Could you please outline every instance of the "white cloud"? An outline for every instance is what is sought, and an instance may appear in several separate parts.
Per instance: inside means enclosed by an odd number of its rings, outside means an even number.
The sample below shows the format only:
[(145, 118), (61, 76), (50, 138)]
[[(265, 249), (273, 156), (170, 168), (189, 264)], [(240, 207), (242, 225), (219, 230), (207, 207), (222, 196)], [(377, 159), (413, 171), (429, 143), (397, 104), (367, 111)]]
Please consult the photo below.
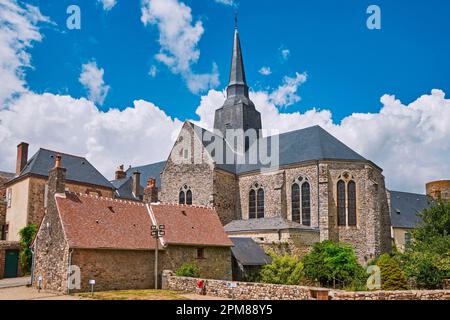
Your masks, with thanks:
[(50, 23), (49, 19), (41, 14), (38, 8), (30, 5), (21, 6), (14, 0), (0, 0), (0, 97), (0, 109), (5, 107), (5, 104), (12, 95), (27, 91), (24, 79), (24, 69), (30, 67), (31, 57), (27, 50), (32, 47), (33, 42), (38, 42), (42, 40), (42, 36), (39, 31), (38, 24), (42, 22)]
[(154, 65), (152, 65), (149, 70), (149, 73), (148, 73), (150, 77), (155, 78), (158, 72), (158, 68)]
[(274, 104), (278, 106), (287, 107), (296, 103), (300, 101), (301, 99), (297, 94), (298, 89), (300, 85), (307, 81), (307, 73), (301, 73), (301, 74), (297, 72), (295, 77), (291, 77), (287, 76), (284, 77), (283, 82), (278, 88), (271, 93), (269, 98)]
[(289, 58), (291, 53), (289, 49), (285, 48), (281, 47), (283, 48), (280, 48), (280, 53), (283, 60), (287, 61)]
[(233, 6), (235, 5), (234, 0), (213, 0), (217, 3), (222, 4), (229, 6)]
[(110, 86), (106, 85), (103, 78), (104, 76), (104, 69), (99, 69), (95, 61), (90, 62), (82, 66), (82, 71), (79, 78), (80, 83), (85, 87), (88, 93), (88, 98), (99, 105), (103, 105), (105, 99), (110, 89)]
[(176, 0), (142, 0), (141, 14), (141, 20), (144, 25), (153, 25), (158, 27), (159, 35), (160, 52), (154, 57), (160, 62), (164, 64), (175, 74), (180, 74), (186, 82), (192, 93), (197, 93), (219, 86), (219, 76), (217, 67), (214, 63), (210, 73), (198, 74), (192, 70), (192, 66), (196, 64), (200, 57), (200, 51), (198, 48), (198, 44), (204, 32), (202, 21), (193, 22), (191, 8), (185, 4)]
[(271, 75), (272, 73), (272, 71), (270, 67), (262, 67), (259, 71), (260, 74), (266, 76)]
[(112, 9), (117, 3), (117, 0), (98, 0), (96, 1), (102, 3), (103, 7), (104, 10), (108, 11)]

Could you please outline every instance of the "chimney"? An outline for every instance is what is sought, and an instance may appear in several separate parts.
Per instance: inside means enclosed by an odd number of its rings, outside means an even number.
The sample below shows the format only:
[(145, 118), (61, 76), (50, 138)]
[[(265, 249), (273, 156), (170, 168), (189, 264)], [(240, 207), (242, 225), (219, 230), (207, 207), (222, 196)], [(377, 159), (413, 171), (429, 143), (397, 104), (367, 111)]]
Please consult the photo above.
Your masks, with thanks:
[(124, 170), (124, 165), (120, 165), (115, 173), (115, 180), (119, 180), (127, 178), (126, 177), (126, 172)]
[(21, 172), (25, 167), (27, 163), (28, 159), (28, 150), (29, 144), (24, 142), (21, 142), (17, 147), (17, 152), (16, 171), (16, 176), (19, 176)]
[(144, 190), (144, 202), (147, 203), (154, 203), (158, 202), (158, 189), (156, 186), (156, 179), (154, 178), (149, 178), (147, 183), (147, 187)]
[(55, 194), (65, 194), (65, 185), (66, 169), (62, 167), (61, 160), (61, 154), (56, 155), (54, 168), (49, 171), (48, 186), (48, 192), (47, 207), (52, 203), (54, 203), (54, 198)]
[(133, 174), (132, 189), (133, 193), (135, 196), (135, 197), (139, 198), (141, 195), (140, 177), (141, 173), (137, 171), (136, 170)]

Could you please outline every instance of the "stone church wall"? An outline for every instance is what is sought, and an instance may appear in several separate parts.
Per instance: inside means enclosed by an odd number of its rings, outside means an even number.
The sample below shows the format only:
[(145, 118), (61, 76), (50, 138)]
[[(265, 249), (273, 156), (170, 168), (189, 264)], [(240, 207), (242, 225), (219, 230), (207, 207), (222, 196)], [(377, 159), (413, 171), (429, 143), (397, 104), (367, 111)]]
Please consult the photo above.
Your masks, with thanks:
[(234, 220), (240, 219), (238, 212), (237, 214), (238, 202), (238, 186), (236, 176), (233, 174), (222, 171), (216, 169), (214, 172), (214, 206), (224, 226)]

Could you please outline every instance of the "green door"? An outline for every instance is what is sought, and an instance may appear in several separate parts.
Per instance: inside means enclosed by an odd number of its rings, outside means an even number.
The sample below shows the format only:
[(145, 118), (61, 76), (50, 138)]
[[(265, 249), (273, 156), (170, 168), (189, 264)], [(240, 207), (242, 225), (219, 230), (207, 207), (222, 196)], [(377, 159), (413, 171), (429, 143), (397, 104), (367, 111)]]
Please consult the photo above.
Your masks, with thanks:
[(19, 251), (17, 250), (6, 250), (5, 272), (4, 277), (7, 278), (13, 278), (17, 277), (18, 261), (19, 255)]

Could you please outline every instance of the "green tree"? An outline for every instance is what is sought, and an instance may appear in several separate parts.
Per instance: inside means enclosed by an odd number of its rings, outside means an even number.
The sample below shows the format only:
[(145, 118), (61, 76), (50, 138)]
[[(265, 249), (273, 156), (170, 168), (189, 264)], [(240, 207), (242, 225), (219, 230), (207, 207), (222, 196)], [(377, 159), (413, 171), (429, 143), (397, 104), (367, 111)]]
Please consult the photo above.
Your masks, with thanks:
[(404, 253), (399, 253), (397, 257), (403, 270), (408, 278), (414, 279), (417, 286), (424, 289), (438, 289), (442, 288), (443, 280), (450, 277), (450, 202), (442, 201), (434, 201), (430, 207), (419, 214), (421, 221), (417, 229), (412, 232), (413, 238), (413, 243), (408, 247)]
[(280, 256), (272, 252), (268, 254), (272, 257), (272, 263), (267, 265), (263, 266), (260, 272), (260, 280), (265, 283), (279, 284), (290, 285), (299, 285), (303, 276), (303, 265), (297, 257), (288, 255)]
[(376, 265), (380, 268), (381, 274), (381, 290), (407, 290), (408, 288), (407, 281), (406, 277), (399, 264), (398, 261), (393, 258), (388, 254), (384, 254), (377, 259)]
[(196, 264), (192, 263), (185, 263), (176, 271), (176, 275), (182, 277), (187, 277), (198, 278), (201, 276), (199, 268)]
[(363, 288), (368, 277), (363, 267), (357, 262), (357, 258), (352, 248), (348, 245), (341, 243), (335, 243), (331, 241), (325, 241), (320, 243), (316, 243), (310, 253), (304, 256), (302, 260), (304, 267), (304, 271), (305, 277), (311, 281), (319, 282), (321, 286), (338, 288)]
[(30, 224), (19, 231), (20, 239), (20, 244), (22, 248), (20, 255), (20, 262), (23, 273), (27, 274), (31, 271), (32, 261), (32, 253), (30, 247), (38, 231), (38, 227), (34, 224)]

